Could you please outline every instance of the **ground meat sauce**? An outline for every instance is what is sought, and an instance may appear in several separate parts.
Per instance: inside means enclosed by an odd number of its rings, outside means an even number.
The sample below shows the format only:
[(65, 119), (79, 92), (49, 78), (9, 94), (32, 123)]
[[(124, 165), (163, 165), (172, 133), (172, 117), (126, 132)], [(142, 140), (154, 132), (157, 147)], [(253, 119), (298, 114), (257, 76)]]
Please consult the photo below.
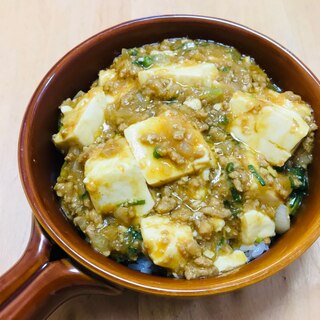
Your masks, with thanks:
[[(62, 113), (59, 132), (53, 138), (56, 145), (66, 157), (54, 189), (61, 200), (62, 209), (68, 218), (81, 230), (92, 247), (100, 253), (139, 271), (190, 279), (213, 276), (233, 269), (255, 258), (268, 248), (273, 237), (289, 229), (291, 220), (299, 208), (308, 188), (307, 167), (312, 160), (313, 139), (316, 128), (311, 107), (292, 91), (282, 92), (256, 63), (253, 58), (241, 54), (234, 48), (210, 41), (183, 39), (170, 39), (138, 48), (124, 49), (108, 69), (102, 70), (88, 93), (80, 92), (72, 99), (65, 100), (60, 107)], [(120, 152), (139, 164), (134, 166), (137, 177), (144, 177), (141, 185), (151, 198), (129, 198), (124, 201), (106, 203), (101, 190), (109, 188), (108, 179), (92, 180), (95, 160), (116, 158)], [(141, 122), (141, 127), (150, 118), (164, 123), (159, 130), (153, 125), (134, 140), (142, 150), (152, 150), (148, 176), (131, 141), (130, 127)], [(151, 180), (151, 176), (157, 169), (157, 162), (175, 168), (165, 179)], [(278, 121), (289, 127), (273, 137), (272, 126)], [(89, 112), (97, 112), (103, 121), (94, 120)], [(114, 180), (110, 184), (125, 179), (125, 173)], [(150, 209), (137, 214), (150, 203)], [(102, 108), (100, 115), (93, 103)], [(118, 191), (124, 199), (126, 190)], [(100, 173), (107, 174), (107, 169), (101, 169)], [(166, 171), (158, 173), (165, 177)]]

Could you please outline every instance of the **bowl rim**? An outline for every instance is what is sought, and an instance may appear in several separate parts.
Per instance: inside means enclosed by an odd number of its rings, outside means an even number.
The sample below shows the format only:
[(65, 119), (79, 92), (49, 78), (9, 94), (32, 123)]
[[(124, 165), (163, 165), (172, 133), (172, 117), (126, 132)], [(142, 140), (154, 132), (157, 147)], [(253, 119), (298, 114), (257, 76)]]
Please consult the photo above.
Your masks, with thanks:
[[(314, 227), (306, 231), (308, 235), (294, 247), (294, 249), (272, 264), (264, 267), (254, 273), (226, 282), (219, 283), (214, 286), (197, 289), (176, 288), (171, 289), (162, 285), (159, 277), (153, 276), (148, 284), (130, 280), (124, 276), (118, 276), (110, 272), (107, 272), (74, 249), (64, 234), (52, 227), (52, 223), (46, 219), (42, 212), (44, 210), (35, 197), (35, 188), (32, 181), (29, 170), (31, 164), (29, 160), (27, 148), (30, 130), (30, 126), (34, 113), (37, 100), (53, 78), (57, 69), (73, 60), (81, 49), (88, 49), (97, 40), (106, 34), (125, 27), (138, 25), (145, 22), (150, 23), (157, 23), (168, 20), (180, 21), (184, 20), (202, 22), (206, 21), (239, 29), (263, 40), (282, 51), (285, 55), (294, 60), (312, 79), (320, 88), (320, 82), (312, 72), (297, 57), (284, 47), (270, 38), (252, 29), (237, 23), (228, 20), (206, 16), (185, 14), (164, 15), (152, 16), (132, 20), (121, 23), (106, 29), (92, 36), (85, 40), (65, 54), (47, 73), (43, 78), (32, 96), (24, 115), (20, 131), (18, 147), (18, 158), (19, 172), (24, 191), (28, 201), (36, 218), (47, 234), (73, 259), (78, 263), (95, 274), (114, 283), (137, 291), (159, 295), (178, 296), (203, 296), (232, 291), (260, 281), (276, 273), (285, 267), (304, 253), (320, 235), (320, 218), (314, 226)], [(194, 280), (181, 280), (183, 281), (194, 282)], [(174, 280), (176, 284), (180, 280)]]

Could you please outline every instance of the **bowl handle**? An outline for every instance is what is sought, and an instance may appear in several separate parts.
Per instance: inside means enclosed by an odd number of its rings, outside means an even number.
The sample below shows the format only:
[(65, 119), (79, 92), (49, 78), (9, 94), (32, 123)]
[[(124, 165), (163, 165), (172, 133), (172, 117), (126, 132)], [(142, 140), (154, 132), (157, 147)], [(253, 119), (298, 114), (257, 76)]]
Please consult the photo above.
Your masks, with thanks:
[(0, 279), (0, 319), (27, 319), (44, 318), (48, 316), (64, 302), (78, 295), (95, 293), (111, 295), (115, 295), (121, 293), (121, 289), (103, 281), (97, 280), (81, 271), (66, 258), (50, 261), (51, 254), (53, 245), (40, 228), (38, 223), (34, 218), (31, 236), (26, 250), (20, 260), (6, 273)]

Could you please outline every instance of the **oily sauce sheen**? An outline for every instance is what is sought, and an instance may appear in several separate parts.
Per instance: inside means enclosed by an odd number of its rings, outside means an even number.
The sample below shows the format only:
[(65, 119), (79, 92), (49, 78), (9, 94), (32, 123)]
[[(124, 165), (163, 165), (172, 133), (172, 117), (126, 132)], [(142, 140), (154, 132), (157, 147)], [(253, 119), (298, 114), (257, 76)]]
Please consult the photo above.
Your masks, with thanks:
[[(214, 276), (241, 266), (267, 250), (274, 236), (287, 231), (308, 190), (307, 167), (311, 160), (315, 126), (312, 107), (291, 91), (282, 92), (251, 57), (243, 55), (234, 48), (210, 41), (180, 38), (123, 50), (110, 67), (99, 72), (99, 76), (88, 92), (79, 91), (77, 95), (62, 102), (59, 132), (53, 136), (53, 141), (66, 158), (54, 187), (66, 216), (82, 231), (93, 248), (102, 254), (142, 272), (192, 279)], [(141, 261), (148, 262), (148, 267), (140, 268)]]

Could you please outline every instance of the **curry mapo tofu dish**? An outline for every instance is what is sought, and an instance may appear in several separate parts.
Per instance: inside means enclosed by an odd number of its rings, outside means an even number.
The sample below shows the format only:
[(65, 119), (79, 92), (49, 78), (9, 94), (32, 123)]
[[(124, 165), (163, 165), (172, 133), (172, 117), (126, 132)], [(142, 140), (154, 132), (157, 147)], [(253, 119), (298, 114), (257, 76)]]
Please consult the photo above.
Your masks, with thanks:
[(64, 213), (81, 230), (92, 247), (102, 254), (141, 272), (190, 279), (209, 277), (235, 269), (267, 251), (274, 237), (287, 231), (308, 190), (307, 166), (312, 160), (313, 139), (316, 128), (312, 108), (297, 95), (290, 91), (283, 92), (249, 56), (242, 55), (235, 48), (210, 41), (180, 38), (123, 50), (108, 69), (102, 70), (88, 92), (79, 91), (76, 96), (62, 102), (59, 132), (52, 137), (56, 146), (66, 157), (55, 187)]

